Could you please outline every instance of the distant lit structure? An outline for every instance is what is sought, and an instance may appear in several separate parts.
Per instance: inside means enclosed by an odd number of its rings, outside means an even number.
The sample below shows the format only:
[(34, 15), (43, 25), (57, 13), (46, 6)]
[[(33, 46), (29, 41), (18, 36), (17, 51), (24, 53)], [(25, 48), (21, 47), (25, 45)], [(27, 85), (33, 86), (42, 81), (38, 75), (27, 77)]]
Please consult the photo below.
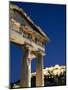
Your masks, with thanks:
[[(44, 69), (43, 68), (44, 77), (46, 75), (47, 76), (52, 75), (53, 76), (57, 76), (55, 75), (59, 76), (64, 74), (65, 71), (66, 73), (66, 66), (62, 66), (56, 65), (54, 66), (48, 67)], [(32, 72), (32, 77), (35, 76), (36, 76), (36, 72), (34, 72), (33, 74)]]

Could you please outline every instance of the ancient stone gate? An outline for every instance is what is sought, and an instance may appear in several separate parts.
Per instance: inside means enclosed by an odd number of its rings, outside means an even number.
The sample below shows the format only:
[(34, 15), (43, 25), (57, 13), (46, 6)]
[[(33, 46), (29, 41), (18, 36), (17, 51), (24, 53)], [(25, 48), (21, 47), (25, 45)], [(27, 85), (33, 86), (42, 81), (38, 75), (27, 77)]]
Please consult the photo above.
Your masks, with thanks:
[(10, 15), (9, 24), (10, 22), (9, 27), (10, 31), (9, 32), (10, 42), (16, 43), (21, 45), (22, 48), (24, 52), (24, 54), (22, 62), (22, 68), (21, 75), (20, 86), (23, 87), (31, 87), (31, 62), (33, 58), (36, 58), (36, 86), (44, 86), (44, 81), (43, 66), (43, 57), (45, 54), (45, 45), (48, 41), (49, 40), (46, 34), (42, 31), (40, 27), (35, 24), (30, 18), (23, 10), (24, 9), (22, 9), (15, 5), (11, 4), (10, 3), (9, 11)]

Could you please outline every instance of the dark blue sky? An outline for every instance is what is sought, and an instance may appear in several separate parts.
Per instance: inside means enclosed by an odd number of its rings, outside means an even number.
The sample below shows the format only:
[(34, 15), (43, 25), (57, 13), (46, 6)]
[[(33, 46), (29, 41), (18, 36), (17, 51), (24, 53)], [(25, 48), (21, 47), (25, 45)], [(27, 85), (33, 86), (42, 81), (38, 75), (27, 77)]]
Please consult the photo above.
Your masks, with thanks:
[[(57, 64), (61, 65), (65, 65), (66, 63), (65, 57), (67, 56), (65, 54), (66, 46), (65, 42), (66, 36), (65, 37), (66, 31), (66, 6), (64, 5), (47, 4), (42, 4), (26, 3), (22, 3), (18, 2), (16, 3), (15, 1), (14, 5), (15, 4), (24, 9), (24, 10), (31, 18), (35, 23), (41, 27), (43, 31), (47, 34), (50, 39), (50, 41), (46, 46), (46, 56), (44, 58), (44, 68), (48, 66), (51, 66)], [(14, 82), (20, 79), (21, 65), (22, 60), (22, 56), (23, 52), (22, 53), (21, 47), (18, 46), (18, 45), (11, 43), (10, 44), (10, 70), (11, 74), (10, 81), (13, 82)], [(32, 62), (32, 71), (35, 71), (36, 69), (36, 63), (34, 59)]]

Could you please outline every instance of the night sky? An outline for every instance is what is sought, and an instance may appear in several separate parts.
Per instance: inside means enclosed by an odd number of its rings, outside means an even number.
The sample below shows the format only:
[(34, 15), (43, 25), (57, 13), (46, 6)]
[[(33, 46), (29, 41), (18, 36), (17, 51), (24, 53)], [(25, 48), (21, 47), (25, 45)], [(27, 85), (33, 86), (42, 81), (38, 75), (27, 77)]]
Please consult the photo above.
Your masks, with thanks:
[[(66, 58), (65, 49), (66, 51), (66, 46), (65, 41), (66, 37), (65, 33), (66, 35), (66, 13), (65, 9), (66, 11), (66, 6), (64, 5), (47, 4), (42, 4), (28, 3), (16, 2), (12, 2), (15, 4), (22, 8), (23, 8), (23, 9), (31, 18), (35, 23), (37, 25), (41, 27), (43, 31), (47, 34), (50, 40), (50, 41), (46, 46), (45, 51), (46, 49), (46, 56), (44, 58), (44, 68), (50, 66), (57, 65), (55, 64), (64, 65), (66, 64), (65, 56)], [(20, 79), (21, 67), (23, 56), (22, 58), (23, 53), (20, 46), (16, 45), (17, 44), (10, 43), (10, 82), (14, 82)], [(32, 63), (32, 71), (33, 73), (36, 69), (36, 60), (33, 60)]]

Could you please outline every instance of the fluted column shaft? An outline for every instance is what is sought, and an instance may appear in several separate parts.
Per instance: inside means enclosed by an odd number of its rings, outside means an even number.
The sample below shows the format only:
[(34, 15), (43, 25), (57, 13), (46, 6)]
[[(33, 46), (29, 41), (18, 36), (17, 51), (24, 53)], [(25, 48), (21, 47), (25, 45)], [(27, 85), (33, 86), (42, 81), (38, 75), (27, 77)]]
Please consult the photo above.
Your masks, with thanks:
[(31, 87), (31, 61), (29, 57), (30, 53), (30, 49), (29, 49), (25, 47), (24, 49), (24, 53), (22, 63), (22, 70), (21, 75), (20, 86), (23, 87)]
[(40, 54), (37, 56), (36, 65), (36, 85), (37, 87), (42, 86), (44, 86), (44, 80), (43, 67), (43, 58), (42, 54)]

